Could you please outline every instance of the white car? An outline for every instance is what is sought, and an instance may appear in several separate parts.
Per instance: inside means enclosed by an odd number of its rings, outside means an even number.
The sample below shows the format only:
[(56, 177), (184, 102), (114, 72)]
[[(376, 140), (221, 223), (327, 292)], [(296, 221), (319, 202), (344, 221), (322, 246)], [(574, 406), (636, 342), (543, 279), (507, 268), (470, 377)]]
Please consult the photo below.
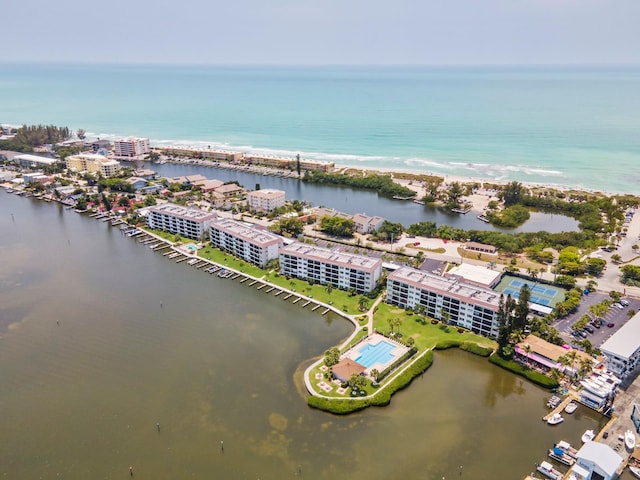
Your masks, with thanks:
[(618, 308), (622, 310), (626, 307), (620, 303), (617, 302), (613, 304)]

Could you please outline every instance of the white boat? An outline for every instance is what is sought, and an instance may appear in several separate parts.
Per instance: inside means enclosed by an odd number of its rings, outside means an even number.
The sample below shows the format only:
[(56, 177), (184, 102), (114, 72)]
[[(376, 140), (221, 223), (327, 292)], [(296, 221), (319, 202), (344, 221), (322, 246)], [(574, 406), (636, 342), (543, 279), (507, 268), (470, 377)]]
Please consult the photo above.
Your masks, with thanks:
[(573, 402), (571, 402), (565, 406), (564, 411), (569, 414), (571, 414), (575, 412), (578, 407), (578, 405), (577, 403), (572, 401)]
[(591, 441), (595, 438), (595, 434), (593, 430), (586, 430), (583, 434), (581, 438), (581, 441), (584, 443)]
[(632, 430), (627, 430), (625, 433), (624, 437), (624, 441), (626, 446), (629, 450), (633, 450), (635, 448), (636, 442), (636, 436)]
[(555, 460), (568, 466), (572, 466), (576, 461), (576, 459), (572, 457), (561, 449), (557, 447), (552, 448), (554, 449), (549, 449), (548, 454), (549, 457)]
[(547, 477), (553, 480), (558, 480), (562, 478), (562, 473), (553, 467), (549, 462), (543, 461), (537, 467), (537, 471), (541, 473)]
[(575, 459), (577, 458), (577, 451), (573, 446), (572, 448), (571, 444), (565, 441), (561, 440), (554, 447), (554, 448), (562, 450), (564, 453)]
[(550, 425), (556, 425), (563, 422), (565, 420), (564, 419), (561, 414), (557, 413), (556, 413), (552, 415), (547, 419), (547, 423)]
[(630, 466), (628, 467), (630, 471), (636, 478), (640, 478), (640, 468), (636, 466)]

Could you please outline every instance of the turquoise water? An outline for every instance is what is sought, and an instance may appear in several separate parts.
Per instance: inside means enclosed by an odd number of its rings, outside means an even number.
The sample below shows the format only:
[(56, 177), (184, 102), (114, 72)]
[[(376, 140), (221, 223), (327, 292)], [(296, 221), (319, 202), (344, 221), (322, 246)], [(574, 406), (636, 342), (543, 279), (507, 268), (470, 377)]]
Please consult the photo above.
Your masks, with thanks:
[(355, 361), (367, 368), (369, 368), (375, 364), (378, 363), (385, 365), (395, 357), (391, 352), (397, 347), (384, 341), (381, 341), (374, 345), (372, 344), (368, 344), (362, 347), (358, 352), (360, 354)]
[(129, 135), (150, 137), (154, 144), (181, 144), (287, 155), (301, 152), (303, 157), (333, 161), (343, 165), (416, 170), (489, 179), (531, 181), (618, 192), (638, 193), (640, 174), (640, 68), (574, 69), (550, 68), (381, 68), (206, 67), (0, 64), (0, 122), (13, 124), (32, 123), (56, 123), (84, 129), (104, 139)]

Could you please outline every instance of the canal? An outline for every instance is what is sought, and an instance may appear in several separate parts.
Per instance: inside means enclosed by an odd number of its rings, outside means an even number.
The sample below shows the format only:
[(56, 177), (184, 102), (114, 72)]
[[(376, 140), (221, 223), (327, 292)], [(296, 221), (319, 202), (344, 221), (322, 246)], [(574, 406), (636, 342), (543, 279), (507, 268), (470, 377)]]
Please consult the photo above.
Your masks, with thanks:
[(553, 443), (563, 438), (577, 445), (584, 429), (598, 427), (603, 421), (600, 416), (582, 406), (562, 424), (552, 428), (541, 421), (549, 393), (471, 354), (455, 350), (437, 353), (432, 367), (392, 400), (391, 405), (340, 418), (308, 408), (298, 386), (301, 380), (295, 375), (309, 360), (347, 337), (352, 326), (344, 320), (319, 316), (278, 298), (175, 262), (124, 236), (109, 224), (66, 210), (59, 205), (0, 192), (0, 410), (2, 414), (0, 472), (8, 479), (100, 479), (127, 478), (132, 465), (136, 478), (159, 479), (192, 478), (259, 479), (307, 478), (318, 479), (463, 478), (488, 479), (521, 478), (543, 459)]
[(400, 201), (381, 195), (376, 192), (354, 189), (348, 187), (310, 184), (295, 179), (257, 174), (238, 170), (206, 167), (195, 165), (164, 163), (166, 164), (148, 164), (144, 167), (154, 169), (160, 176), (168, 178), (180, 176), (200, 174), (208, 178), (224, 181), (237, 181), (247, 189), (252, 190), (259, 184), (262, 189), (271, 188), (285, 191), (287, 200), (309, 201), (315, 206), (323, 206), (350, 214), (363, 213), (372, 216), (379, 216), (393, 222), (398, 222), (406, 227), (421, 221), (433, 221), (440, 225), (449, 225), (455, 228), (500, 231), (511, 233), (545, 231), (552, 233), (579, 230), (578, 222), (573, 218), (558, 214), (550, 214), (542, 212), (531, 212), (531, 217), (526, 223), (515, 229), (501, 229), (478, 220), (475, 213), (461, 214), (453, 213), (445, 209), (427, 205), (421, 205), (408, 201)]

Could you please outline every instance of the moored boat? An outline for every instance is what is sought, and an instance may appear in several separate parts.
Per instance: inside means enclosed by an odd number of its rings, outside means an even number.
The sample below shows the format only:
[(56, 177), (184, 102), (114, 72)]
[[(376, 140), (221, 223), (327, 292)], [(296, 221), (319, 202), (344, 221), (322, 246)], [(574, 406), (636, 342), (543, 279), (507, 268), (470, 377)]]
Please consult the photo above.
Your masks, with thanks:
[(553, 467), (549, 462), (543, 461), (537, 467), (537, 471), (541, 473), (547, 477), (553, 480), (558, 480), (562, 478), (562, 473)]
[(625, 432), (624, 439), (625, 445), (629, 450), (633, 450), (635, 448), (636, 442), (636, 436), (632, 430), (628, 430)]
[(577, 449), (571, 446), (568, 442), (561, 440), (554, 447), (554, 448), (562, 450), (563, 452), (573, 458), (577, 458)]
[(593, 430), (586, 430), (583, 434), (581, 438), (581, 441), (584, 443), (591, 441), (595, 438), (595, 434)]
[(567, 454), (568, 453), (557, 447), (552, 448), (554, 449), (549, 449), (548, 453), (549, 457), (555, 460), (568, 466), (572, 466), (576, 461), (576, 459)]
[(481, 214), (476, 217), (476, 218), (486, 223), (490, 223), (490, 221), (489, 219), (486, 215), (482, 214)]
[(640, 478), (640, 467), (630, 465), (629, 467), (628, 467), (630, 471), (636, 478)]
[(563, 422), (565, 420), (564, 419), (561, 414), (557, 413), (556, 413), (552, 415), (546, 420), (549, 425), (556, 425)]
[(577, 403), (572, 401), (573, 402), (571, 402), (565, 406), (564, 411), (569, 414), (573, 414), (578, 407), (578, 405)]

